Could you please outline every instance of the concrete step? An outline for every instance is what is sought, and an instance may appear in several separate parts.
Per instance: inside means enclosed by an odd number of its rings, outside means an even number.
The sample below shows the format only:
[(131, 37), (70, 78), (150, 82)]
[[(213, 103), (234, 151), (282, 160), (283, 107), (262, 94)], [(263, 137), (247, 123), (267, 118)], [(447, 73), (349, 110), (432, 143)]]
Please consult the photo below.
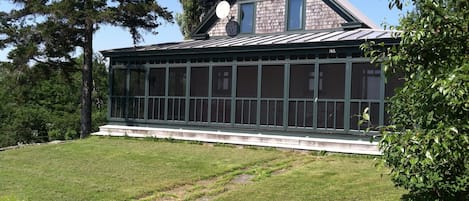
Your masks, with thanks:
[(323, 138), (301, 137), (273, 135), (254, 133), (241, 133), (216, 131), (169, 128), (138, 127), (134, 126), (106, 125), (100, 127), (100, 131), (92, 134), (98, 136), (118, 136), (139, 137), (168, 138), (182, 140), (197, 141), (215, 143), (222, 143), (244, 145), (249, 145), (271, 147), (321, 151), (360, 154), (377, 155), (381, 154), (377, 147), (377, 143), (361, 140), (340, 139), (340, 135), (335, 138)]

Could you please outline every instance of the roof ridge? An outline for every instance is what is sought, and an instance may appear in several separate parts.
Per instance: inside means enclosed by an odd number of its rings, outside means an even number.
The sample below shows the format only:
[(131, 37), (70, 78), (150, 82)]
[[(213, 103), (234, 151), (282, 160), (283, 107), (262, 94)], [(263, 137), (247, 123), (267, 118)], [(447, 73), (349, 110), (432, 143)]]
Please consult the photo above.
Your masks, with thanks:
[(378, 28), (360, 28), (356, 30), (364, 30), (377, 31), (392, 32), (403, 32), (400, 30), (393, 30)]

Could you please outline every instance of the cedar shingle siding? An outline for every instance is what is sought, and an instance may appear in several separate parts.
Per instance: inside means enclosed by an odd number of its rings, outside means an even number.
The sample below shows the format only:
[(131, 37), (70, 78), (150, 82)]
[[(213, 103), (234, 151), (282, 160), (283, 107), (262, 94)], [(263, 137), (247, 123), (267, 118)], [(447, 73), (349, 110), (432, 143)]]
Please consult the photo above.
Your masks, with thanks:
[(321, 0), (306, 0), (306, 22), (305, 29), (308, 30), (329, 29), (336, 28), (340, 28), (341, 24), (347, 22), (331, 8)]
[[(224, 19), (219, 19), (213, 27), (209, 30), (208, 34), (211, 36), (226, 36), (226, 32), (225, 27), (228, 22), (228, 19), (226, 18)], [(234, 18), (233, 20), (239, 21), (237, 20), (238, 16), (238, 4), (233, 4), (235, 5), (232, 5), (230, 12), (228, 16), (230, 17), (233, 16)]]
[(285, 8), (286, 10), (285, 4), (286, 0), (265, 0), (263, 1), (257, 2), (256, 17), (256, 33), (260, 34), (267, 33), (283, 32), (285, 28), (286, 23), (284, 19), (285, 17)]
[[(255, 34), (276, 33), (285, 31), (286, 19), (286, 4), (287, 0), (260, 0), (256, 2), (256, 15)], [(321, 0), (306, 0), (306, 15), (305, 30), (314, 30), (340, 28), (341, 24), (347, 21), (344, 19), (331, 8)], [(225, 26), (229, 19), (222, 19), (217, 21), (214, 26), (208, 32), (210, 36), (226, 36)], [(238, 17), (238, 6), (240, 2), (239, 2), (231, 6), (230, 15), (235, 20), (239, 22)]]

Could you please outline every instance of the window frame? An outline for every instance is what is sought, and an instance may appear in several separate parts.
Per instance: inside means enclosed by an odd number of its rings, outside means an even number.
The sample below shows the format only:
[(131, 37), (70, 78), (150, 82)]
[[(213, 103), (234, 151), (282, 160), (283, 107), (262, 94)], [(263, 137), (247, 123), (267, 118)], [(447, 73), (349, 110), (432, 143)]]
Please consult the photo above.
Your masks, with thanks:
[(306, 0), (301, 0), (302, 2), (302, 12), (301, 21), (300, 25), (301, 27), (297, 29), (290, 29), (290, 4), (291, 0), (286, 0), (285, 11), (285, 31), (300, 31), (305, 30), (306, 20)]
[[(256, 1), (245, 1), (238, 3), (238, 12), (239, 30), (239, 34), (255, 34), (256, 32), (256, 14), (257, 8)], [(242, 6), (246, 4), (252, 4), (253, 6), (252, 26), (252, 31), (250, 32), (243, 32), (242, 29), (242, 18), (241, 20), (242, 12)]]

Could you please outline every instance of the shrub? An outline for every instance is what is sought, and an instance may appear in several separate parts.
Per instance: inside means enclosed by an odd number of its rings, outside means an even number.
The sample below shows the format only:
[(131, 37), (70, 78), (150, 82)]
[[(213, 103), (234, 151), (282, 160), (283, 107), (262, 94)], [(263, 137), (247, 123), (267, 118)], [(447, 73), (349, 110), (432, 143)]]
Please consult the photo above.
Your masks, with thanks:
[[(391, 98), (389, 111), (392, 126), (386, 128), (379, 146), (384, 155), (383, 159), (386, 165), (391, 168), (391, 176), (396, 185), (407, 189), (411, 192), (405, 199), (428, 200), (469, 200), (469, 71), (468, 28), (467, 17), (469, 13), (468, 2), (456, 0), (411, 0), (416, 9), (401, 19), (398, 29), (402, 31), (400, 45), (395, 47), (374, 49), (368, 51), (373, 60), (382, 61), (388, 74), (394, 72), (404, 75), (405, 85)], [(390, 5), (402, 6), (401, 0), (390, 0)]]

